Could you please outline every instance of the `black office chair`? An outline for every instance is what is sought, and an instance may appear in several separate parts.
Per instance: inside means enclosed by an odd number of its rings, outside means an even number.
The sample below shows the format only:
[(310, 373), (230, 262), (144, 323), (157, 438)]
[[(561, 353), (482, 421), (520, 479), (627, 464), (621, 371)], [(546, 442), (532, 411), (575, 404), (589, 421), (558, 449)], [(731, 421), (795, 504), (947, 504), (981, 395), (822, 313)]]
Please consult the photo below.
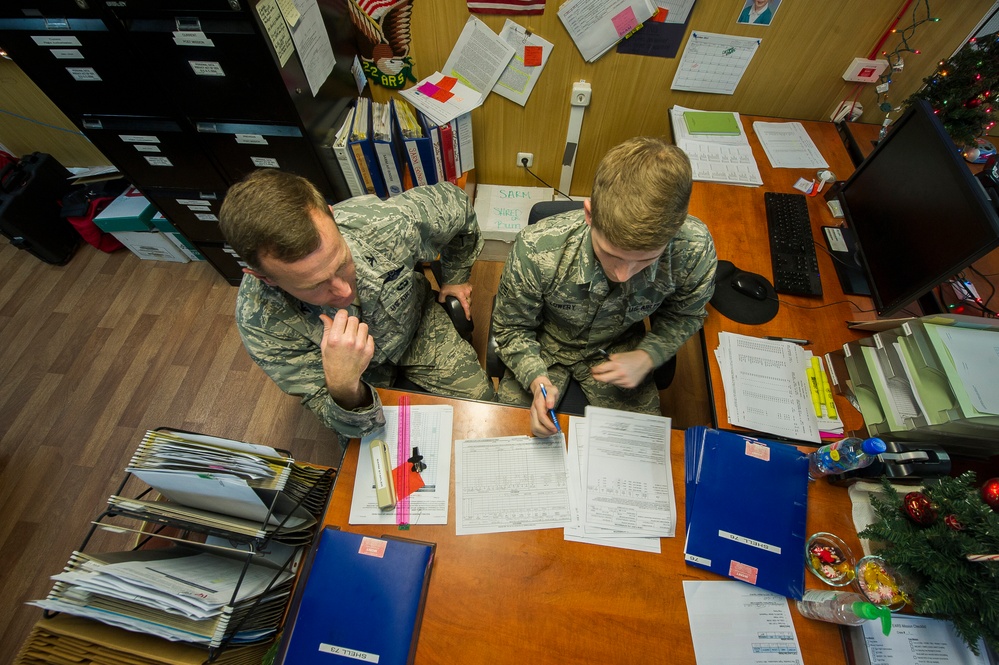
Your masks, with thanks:
[[(559, 402), (558, 411), (575, 415), (584, 415), (585, 408), (589, 403), (579, 383), (575, 379), (571, 379)], [(528, 226), (540, 220), (553, 215), (582, 208), (582, 201), (559, 200), (548, 202), (539, 202), (533, 206), (529, 214)], [(486, 353), (486, 365), (487, 375), (491, 378), (502, 379), (506, 368), (499, 356), (492, 323), (492, 306), (490, 312), (490, 323)], [(655, 370), (653, 376), (657, 389), (663, 390), (671, 386), (676, 370), (676, 360), (675, 356)], [(629, 334), (644, 334), (644, 321), (635, 324)], [(493, 297), (493, 307), (496, 301)]]
[[(455, 296), (448, 296), (441, 305), (445, 310), (460, 336), (470, 344), (472, 343), (472, 337), (474, 330), (474, 323), (471, 318), (466, 317), (465, 313), (460, 301)], [(428, 392), (399, 373), (393, 383), (393, 388), (417, 392)], [(443, 282), (442, 271), (439, 260), (434, 260), (428, 266), (432, 272), (439, 287)], [(433, 291), (431, 295), (436, 301), (439, 292)], [(417, 266), (416, 270), (422, 271), (424, 266)]]

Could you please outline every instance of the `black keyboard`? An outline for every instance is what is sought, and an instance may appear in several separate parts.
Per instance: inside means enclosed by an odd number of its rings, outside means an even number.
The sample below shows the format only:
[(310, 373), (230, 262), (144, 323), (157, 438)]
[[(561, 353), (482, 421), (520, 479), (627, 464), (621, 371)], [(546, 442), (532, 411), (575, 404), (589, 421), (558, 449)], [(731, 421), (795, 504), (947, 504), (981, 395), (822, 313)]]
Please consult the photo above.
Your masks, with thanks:
[(782, 294), (821, 296), (822, 290), (806, 197), (799, 194), (764, 192), (772, 265), (774, 289)]

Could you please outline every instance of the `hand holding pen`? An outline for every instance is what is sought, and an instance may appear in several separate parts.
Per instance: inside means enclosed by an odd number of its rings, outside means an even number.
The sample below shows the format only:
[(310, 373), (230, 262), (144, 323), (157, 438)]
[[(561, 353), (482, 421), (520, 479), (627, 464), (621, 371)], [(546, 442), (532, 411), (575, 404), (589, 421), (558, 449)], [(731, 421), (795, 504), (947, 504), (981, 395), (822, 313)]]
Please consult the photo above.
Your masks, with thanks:
[[(558, 391), (549, 381), (547, 376), (542, 375), (536, 378), (531, 384), (530, 389), (534, 397), (530, 408), (531, 420), (531, 431), (534, 436), (541, 437), (546, 437), (561, 431), (554, 409), (554, 404), (557, 400)], [(549, 388), (555, 391), (552, 396), (553, 407), (549, 407)]]

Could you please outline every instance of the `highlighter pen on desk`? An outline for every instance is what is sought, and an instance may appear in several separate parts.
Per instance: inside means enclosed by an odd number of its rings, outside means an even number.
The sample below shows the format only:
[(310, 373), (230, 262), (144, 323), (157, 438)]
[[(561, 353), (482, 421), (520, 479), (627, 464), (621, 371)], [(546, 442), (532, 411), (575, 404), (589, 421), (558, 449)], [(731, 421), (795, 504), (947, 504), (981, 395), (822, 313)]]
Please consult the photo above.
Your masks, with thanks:
[(796, 338), (791, 338), (775, 336), (765, 336), (764, 339), (775, 341), (782, 341), (792, 343), (803, 346), (811, 345), (811, 340)]
[[(556, 428), (557, 432), (562, 432), (561, 428), (559, 423), (554, 409), (548, 409), (548, 413), (550, 418), (554, 424)], [(542, 394), (546, 401), (548, 397), (547, 391), (544, 384), (540, 384)]]
[(824, 398), (827, 409), (827, 414), (829, 418), (837, 418), (836, 408), (835, 410), (833, 395), (830, 382), (827, 373), (823, 370), (821, 374), (821, 378)]
[(816, 377), (812, 367), (807, 367), (806, 372), (813, 408), (817, 417), (822, 417), (820, 394), (817, 385), (817, 377)]

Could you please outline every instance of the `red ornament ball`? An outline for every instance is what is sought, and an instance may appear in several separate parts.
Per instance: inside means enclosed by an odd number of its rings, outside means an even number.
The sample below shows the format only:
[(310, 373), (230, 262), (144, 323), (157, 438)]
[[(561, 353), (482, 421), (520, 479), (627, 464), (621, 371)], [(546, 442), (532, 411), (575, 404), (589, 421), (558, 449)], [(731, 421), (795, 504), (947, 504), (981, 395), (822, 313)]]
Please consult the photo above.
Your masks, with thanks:
[(995, 511), (999, 511), (999, 478), (992, 478), (984, 483), (981, 490), (981, 495), (984, 502)]
[(952, 514), (951, 515), (947, 515), (944, 519), (945, 524), (950, 528), (955, 531), (962, 531), (964, 528), (962, 524), (959, 521), (956, 515)]
[(934, 523), (937, 518), (937, 513), (928, 497), (919, 492), (909, 492), (904, 496), (902, 504), (904, 511), (908, 518), (918, 525), (923, 526), (928, 526)]
[(965, 102), (965, 107), (970, 109), (978, 107), (983, 101), (977, 97), (975, 97), (970, 99)]

